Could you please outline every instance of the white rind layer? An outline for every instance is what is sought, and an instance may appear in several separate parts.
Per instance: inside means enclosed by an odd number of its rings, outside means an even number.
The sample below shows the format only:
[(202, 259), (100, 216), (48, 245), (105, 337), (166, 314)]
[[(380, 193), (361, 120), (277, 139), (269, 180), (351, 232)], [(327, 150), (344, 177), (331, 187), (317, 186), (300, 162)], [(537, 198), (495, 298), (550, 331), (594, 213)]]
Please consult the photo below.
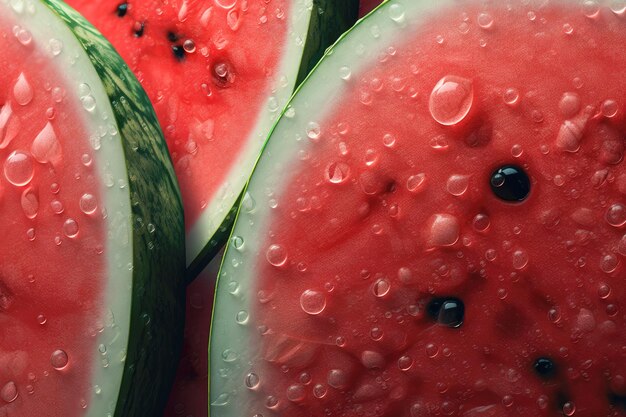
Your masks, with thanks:
[[(114, 115), (100, 78), (82, 47), (69, 28), (47, 7), (39, 1), (29, 0), (0, 0), (0, 14), (5, 15), (13, 14), (21, 27), (31, 32), (35, 46), (57, 64), (64, 79), (58, 80), (66, 90), (65, 99), (80, 103), (79, 85), (88, 84), (97, 104), (95, 111), (91, 112), (84, 110), (81, 115), (83, 123), (91, 128), (92, 138), (81, 138), (91, 142), (97, 175), (101, 180), (99, 194), (101, 198), (99, 208), (106, 214), (106, 238), (104, 254), (107, 258), (107, 281), (104, 296), (105, 312), (99, 320), (103, 325), (93, 349), (93, 374), (91, 380), (93, 387), (91, 398), (86, 398), (87, 406), (84, 417), (108, 417), (114, 414), (125, 365), (126, 350), (128, 346), (133, 285), (133, 237), (131, 223), (131, 212), (128, 177), (122, 145)], [(63, 45), (61, 53), (55, 56), (47, 47), (51, 39), (60, 40)], [(105, 185), (105, 177), (109, 184), (116, 184), (109, 187)], [(107, 132), (103, 137), (100, 132)]]
[[(233, 163), (224, 183), (211, 199), (196, 222), (187, 233), (186, 246), (188, 267), (195, 261), (211, 238), (218, 230), (235, 204), (249, 177), (256, 161), (270, 131), (293, 92), (301, 63), (312, 13), (313, 13), (313, 0), (292, 0), (292, 8), (289, 18), (289, 26), (284, 53), (281, 60), (279, 69), (274, 77), (263, 106), (258, 113), (256, 124), (242, 147), (242, 152), (238, 155)], [(219, 242), (213, 242), (215, 246)]]

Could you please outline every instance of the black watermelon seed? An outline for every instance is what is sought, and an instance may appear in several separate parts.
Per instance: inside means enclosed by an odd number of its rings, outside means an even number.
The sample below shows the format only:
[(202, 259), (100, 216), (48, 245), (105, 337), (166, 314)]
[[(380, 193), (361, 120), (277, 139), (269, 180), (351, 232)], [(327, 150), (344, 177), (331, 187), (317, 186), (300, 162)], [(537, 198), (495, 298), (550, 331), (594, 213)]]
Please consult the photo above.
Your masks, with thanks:
[(526, 199), (530, 191), (530, 180), (528, 176), (522, 168), (514, 165), (504, 165), (493, 172), (490, 181), (491, 189), (496, 196), (502, 200), (513, 202), (520, 202)]
[(118, 5), (116, 9), (116, 13), (119, 18), (123, 17), (127, 14), (128, 8), (128, 3), (124, 2)]
[(170, 32), (167, 33), (167, 39), (171, 42), (173, 43), (178, 41), (181, 38), (175, 33), (170, 31)]
[(535, 370), (537, 374), (543, 378), (549, 378), (555, 375), (556, 371), (556, 367), (553, 361), (549, 358), (541, 357), (536, 360), (533, 365)]
[(138, 26), (139, 27), (135, 29), (134, 33), (136, 37), (142, 37), (144, 33), (145, 28), (145, 24), (144, 22), (140, 22)]
[(179, 45), (175, 45), (171, 47), (174, 55), (179, 61), (183, 60), (185, 56), (185, 52), (183, 47)]
[(427, 306), (427, 311), (429, 315), (440, 324), (452, 328), (457, 328), (462, 325), (464, 318), (464, 304), (460, 299), (451, 297), (450, 298), (444, 297), (432, 299)]

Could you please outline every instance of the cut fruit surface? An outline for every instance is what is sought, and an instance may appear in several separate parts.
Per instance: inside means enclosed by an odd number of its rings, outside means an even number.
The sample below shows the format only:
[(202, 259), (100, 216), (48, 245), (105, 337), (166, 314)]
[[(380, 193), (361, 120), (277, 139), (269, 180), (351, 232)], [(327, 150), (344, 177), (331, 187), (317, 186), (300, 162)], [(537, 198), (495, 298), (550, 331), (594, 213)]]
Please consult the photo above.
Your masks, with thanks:
[(69, 0), (69, 4), (77, 9), (111, 41), (138, 77), (153, 103), (165, 135), (181, 187), (186, 217), (188, 262), (195, 271), (220, 247), (229, 230), (233, 206), (239, 197), (272, 125), (295, 87), (297, 79), (305, 75), (327, 46), (356, 19), (359, 1), (299, 0), (245, 1), (177, 0), (166, 2), (151, 0)]
[[(619, 69), (625, 67), (626, 9), (615, 2), (577, 1), (507, 2), (435, 1), (388, 1), (344, 35), (302, 85), (273, 132), (249, 184), (219, 276), (210, 352), (211, 415), (222, 417), (257, 415), (281, 417), (565, 416), (626, 416), (624, 308), (626, 239), (626, 171), (623, 159), (626, 142), (626, 79)], [(246, 324), (235, 320), (244, 311)]]
[[(163, 408), (179, 347), (179, 333), (175, 324), (184, 315), (184, 229), (181, 203), (167, 149), (149, 102), (136, 79), (110, 45), (84, 19), (59, 1), (0, 1), (0, 211), (2, 215), (0, 254), (0, 417), (42, 417), (140, 416), (154, 413)], [(145, 349), (152, 344), (159, 349)]]

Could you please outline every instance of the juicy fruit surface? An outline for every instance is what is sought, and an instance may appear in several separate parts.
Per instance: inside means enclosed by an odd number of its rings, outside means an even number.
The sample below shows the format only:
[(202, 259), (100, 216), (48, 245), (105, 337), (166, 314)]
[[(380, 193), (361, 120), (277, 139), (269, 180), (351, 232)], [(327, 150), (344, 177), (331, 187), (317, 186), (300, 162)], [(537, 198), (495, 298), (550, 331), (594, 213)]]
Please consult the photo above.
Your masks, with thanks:
[[(255, 270), (257, 300), (252, 301), (254, 323), (262, 353), (243, 382), (254, 399), (249, 414), (289, 417), (316, 416), (560, 416), (624, 416), (626, 399), (625, 273), (626, 239), (626, 171), (623, 160), (626, 139), (625, 64), (626, 15), (593, 2), (549, 4), (536, 9), (513, 1), (510, 8), (465, 3), (429, 16), (415, 33), (405, 28), (406, 40), (392, 45), (364, 72), (352, 73), (339, 102), (324, 120), (310, 120), (306, 133), (311, 143), (285, 171), (290, 178), (274, 198), (261, 256)], [(404, 10), (387, 6), (382, 11), (401, 24)]]
[(186, 308), (184, 342), (182, 355), (173, 387), (164, 416), (169, 417), (185, 416), (202, 417), (208, 416), (208, 345), (216, 277), (220, 261), (223, 253), (219, 253), (209, 265), (187, 288), (187, 299)]
[(237, 158), (247, 142), (261, 110), (272, 105), (270, 89), (275, 79), (287, 33), (290, 4), (287, 0), (255, 1), (216, 0), (174, 0), (167, 2), (152, 0), (69, 0), (69, 4), (80, 12), (106, 36), (133, 71), (146, 91), (155, 109), (166, 139), (179, 181), (185, 207), (187, 229), (192, 227), (209, 202), (215, 198)]
[(59, 81), (64, 79), (30, 34), (7, 15), (0, 16), (0, 65), (3, 69), (0, 75), (0, 208), (3, 220), (0, 228), (3, 238), (0, 242), (0, 354), (0, 416), (82, 416), (94, 389), (90, 382), (97, 333), (102, 326), (102, 287), (106, 279), (105, 230), (98, 206), (100, 185), (89, 141), (89, 131), (78, 116), (86, 111), (81, 104), (65, 99), (65, 85)]

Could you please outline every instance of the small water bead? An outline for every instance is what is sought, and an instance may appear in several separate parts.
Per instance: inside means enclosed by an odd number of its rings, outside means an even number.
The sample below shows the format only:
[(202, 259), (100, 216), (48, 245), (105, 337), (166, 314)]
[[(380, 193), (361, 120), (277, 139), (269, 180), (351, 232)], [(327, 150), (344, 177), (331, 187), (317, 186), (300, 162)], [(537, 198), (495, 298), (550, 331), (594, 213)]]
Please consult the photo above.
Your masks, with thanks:
[(615, 203), (610, 206), (606, 211), (605, 218), (609, 225), (616, 227), (620, 227), (626, 224), (626, 206), (620, 203)]
[(513, 268), (517, 270), (520, 270), (526, 267), (529, 261), (529, 257), (527, 253), (525, 251), (521, 250), (517, 250), (513, 252), (512, 256), (512, 260)]
[(370, 329), (370, 335), (371, 339), (375, 341), (379, 341), (383, 338), (384, 334), (383, 330), (381, 328), (377, 327), (374, 327)]
[(339, 68), (339, 74), (340, 78), (346, 81), (350, 80), (351, 76), (351, 69), (347, 66), (343, 66)]
[(29, 228), (26, 233), (26, 236), (29, 241), (34, 241), (36, 237), (35, 229), (33, 228)]
[(570, 417), (574, 415), (576, 411), (576, 407), (574, 403), (570, 401), (568, 401), (563, 405), (562, 410), (564, 415)]
[(325, 397), (327, 393), (327, 389), (325, 385), (321, 384), (316, 384), (313, 388), (313, 394), (316, 398), (320, 399)]
[(413, 193), (417, 193), (423, 190), (425, 184), (426, 176), (424, 173), (419, 173), (415, 175), (411, 175), (407, 180), (407, 190)]
[(260, 383), (260, 379), (258, 375), (254, 373), (248, 373), (245, 378), (244, 382), (246, 387), (249, 389), (253, 390), (259, 387)]
[(294, 402), (300, 402), (304, 400), (306, 396), (305, 395), (305, 387), (302, 385), (298, 384), (294, 384), (294, 385), (289, 386), (286, 391), (286, 396), (289, 401)]
[(600, 10), (600, 6), (596, 0), (585, 0), (582, 4), (582, 10), (584, 15), (589, 18), (594, 18), (598, 17)]
[(368, 369), (383, 369), (385, 366), (385, 360), (384, 356), (380, 353), (375, 351), (368, 350), (361, 352), (361, 362), (364, 367)]
[(41, 314), (37, 316), (37, 320), (38, 324), (43, 325), (47, 322), (47, 318), (42, 314)]
[(69, 358), (67, 354), (64, 350), (59, 349), (54, 351), (51, 355), (50, 361), (53, 368), (57, 370), (61, 370), (65, 368), (68, 364)]
[(51, 38), (48, 43), (48, 49), (53, 56), (57, 56), (60, 55), (63, 49), (63, 42), (60, 40), (53, 38)]
[(472, 81), (466, 78), (453, 75), (449, 75), (444, 77), (437, 82), (431, 93), (429, 101), (429, 110), (432, 117), (439, 123), (445, 126), (449, 126), (457, 124), (463, 120), (469, 113), (473, 103), (474, 94)]
[(483, 29), (489, 29), (493, 27), (494, 21), (492, 15), (487, 12), (482, 12), (478, 14), (477, 21), (478, 25)]
[(432, 343), (428, 343), (425, 348), (426, 353), (429, 358), (434, 358), (438, 355), (439, 351), (439, 347)]
[(514, 405), (514, 400), (513, 396), (509, 395), (505, 395), (502, 399), (502, 403), (505, 407), (509, 408)]
[(39, 201), (38, 196), (35, 190), (31, 186), (22, 192), (21, 199), (21, 206), (24, 213), (29, 219), (33, 219), (37, 216), (39, 207)]
[(617, 249), (619, 254), (626, 257), (626, 234), (624, 235), (623, 235), (620, 241), (619, 241)]
[(409, 356), (403, 356), (398, 359), (398, 368), (403, 371), (407, 371), (410, 370), (414, 363), (413, 359)]
[(574, 29), (572, 25), (568, 23), (565, 23), (563, 26), (563, 32), (567, 35), (571, 35), (574, 33)]
[(559, 308), (557, 307), (552, 307), (548, 312), (548, 319), (553, 323), (557, 323), (560, 321), (561, 317), (561, 313)]
[(600, 269), (604, 272), (608, 274), (612, 273), (613, 272), (618, 268), (619, 264), (619, 260), (616, 255), (612, 254), (607, 254), (602, 257), (600, 261)]
[(615, 100), (609, 99), (607, 99), (602, 103), (601, 110), (604, 117), (608, 118), (612, 118), (616, 116), (619, 110), (619, 108), (618, 104)]
[(310, 315), (317, 315), (323, 312), (326, 307), (326, 296), (323, 292), (309, 289), (307, 289), (301, 294), (300, 299), (300, 306), (302, 310), (306, 313)]
[(365, 161), (366, 166), (370, 167), (375, 165), (378, 160), (378, 154), (375, 150), (371, 149), (367, 149), (365, 153), (364, 161)]
[(68, 218), (64, 223), (62, 229), (63, 227), (63, 231), (64, 235), (70, 238), (76, 238), (79, 232), (79, 227), (77, 221), (71, 218)]
[(573, 92), (565, 92), (562, 96), (559, 102), (559, 109), (562, 116), (566, 118), (571, 118), (577, 114), (578, 114), (581, 108), (581, 101), (580, 97), (577, 93)]
[(15, 99), (18, 104), (24, 106), (29, 104), (33, 100), (34, 94), (32, 87), (24, 74), (25, 73), (20, 73), (17, 81), (13, 89), (13, 94)]
[(388, 294), (391, 288), (391, 285), (388, 279), (384, 278), (378, 280), (373, 284), (372, 288), (372, 292), (374, 296), (379, 298), (383, 297)]
[(347, 373), (340, 369), (333, 369), (328, 372), (327, 381), (328, 385), (336, 389), (344, 389), (348, 386), (349, 382), (349, 378)]
[(34, 164), (30, 155), (21, 151), (13, 151), (7, 158), (4, 163), (4, 174), (6, 179), (15, 186), (23, 186), (29, 183), (32, 179), (34, 175)]
[(519, 101), (520, 95), (518, 90), (514, 88), (507, 88), (504, 92), (502, 97), (505, 104), (512, 107), (516, 105)]
[(343, 162), (333, 162), (328, 166), (326, 170), (325, 175), (327, 181), (333, 184), (337, 184), (344, 183), (348, 178), (350, 174), (350, 169), (349, 165)]
[(274, 266), (279, 267), (285, 265), (287, 258), (287, 252), (284, 247), (278, 244), (273, 244), (269, 246), (269, 247), (266, 253), (266, 258), (269, 263)]
[(81, 197), (79, 201), (79, 206), (81, 211), (85, 214), (89, 215), (94, 214), (97, 209), (98, 205), (95, 195), (88, 193), (84, 193)]
[(313, 140), (318, 140), (321, 134), (321, 128), (319, 124), (315, 122), (309, 122), (307, 125), (306, 129), (306, 133), (309, 138)]
[(51, 201), (50, 206), (53, 213), (58, 214), (62, 214), (64, 211), (64, 207), (61, 201), (55, 199)]
[(395, 136), (389, 133), (386, 133), (383, 137), (383, 145), (389, 148), (393, 147), (395, 145), (396, 141), (396, 140)]
[(463, 195), (467, 191), (469, 184), (469, 175), (456, 175), (456, 174), (449, 177), (446, 185), (447, 191), (451, 194), (455, 196), (459, 196)]
[(455, 216), (447, 214), (434, 214), (429, 220), (426, 229), (429, 234), (427, 241), (430, 247), (439, 247), (452, 246), (459, 240), (460, 234), (460, 222)]
[(626, 0), (612, 0), (611, 5), (610, 3), (610, 8), (613, 13), (618, 16), (624, 16), (626, 13)]
[(611, 289), (609, 285), (605, 283), (600, 283), (598, 287), (598, 296), (602, 299), (606, 299), (610, 296), (611, 292)]
[(10, 403), (16, 400), (18, 396), (18, 392), (16, 384), (12, 381), (8, 381), (0, 390), (0, 399), (6, 403)]
[(389, 17), (395, 22), (401, 24), (405, 22), (405, 14), (404, 7), (400, 4), (393, 4), (389, 9)]
[(536, 402), (539, 409), (544, 410), (548, 407), (549, 403), (549, 398), (545, 395), (540, 395), (537, 400)]
[(475, 216), (473, 220), (473, 226), (476, 231), (483, 232), (487, 230), (489, 228), (490, 224), (490, 219), (488, 215), (480, 213)]

